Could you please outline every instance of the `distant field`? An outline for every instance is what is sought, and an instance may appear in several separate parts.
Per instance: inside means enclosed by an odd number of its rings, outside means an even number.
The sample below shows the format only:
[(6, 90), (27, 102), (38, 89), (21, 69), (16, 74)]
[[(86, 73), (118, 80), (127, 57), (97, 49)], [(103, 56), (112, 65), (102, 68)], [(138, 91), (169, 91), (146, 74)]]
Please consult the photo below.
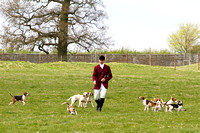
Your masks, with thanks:
[[(0, 132), (4, 133), (11, 132), (45, 132), (56, 133), (66, 132), (73, 133), (80, 132), (78, 133), (86, 132), (91, 133), (95, 132), (99, 133), (106, 132), (107, 133), (142, 132), (200, 132), (200, 92), (200, 73), (196, 71), (197, 65), (179, 67), (175, 70), (169, 67), (150, 66), (120, 63), (109, 63), (113, 74), (113, 78), (110, 82), (108, 91), (107, 91), (105, 103), (101, 113), (97, 112), (90, 105), (85, 109), (77, 107), (78, 103), (74, 104), (78, 114), (76, 117), (68, 114), (66, 105), (61, 105), (61, 103), (65, 102), (70, 96), (87, 91), (89, 91), (93, 88), (92, 79), (92, 75), (93, 69), (96, 64), (92, 63), (71, 63), (61, 62), (41, 64), (36, 64), (25, 62), (4, 62), (0, 61), (0, 95), (1, 99), (0, 106)], [(183, 101), (184, 108), (188, 110), (185, 112), (178, 112), (168, 113), (161, 111), (156, 113), (151, 111), (147, 112), (143, 111), (144, 107), (138, 97), (139, 96), (146, 96), (149, 100), (155, 97), (159, 97), (166, 101), (172, 96)], [(8, 92), (10, 92), (14, 95), (20, 95), (27, 90), (31, 95), (27, 99), (25, 107), (20, 102), (13, 105), (7, 105), (11, 102), (11, 98)], [(93, 103), (96, 105), (93, 99)]]

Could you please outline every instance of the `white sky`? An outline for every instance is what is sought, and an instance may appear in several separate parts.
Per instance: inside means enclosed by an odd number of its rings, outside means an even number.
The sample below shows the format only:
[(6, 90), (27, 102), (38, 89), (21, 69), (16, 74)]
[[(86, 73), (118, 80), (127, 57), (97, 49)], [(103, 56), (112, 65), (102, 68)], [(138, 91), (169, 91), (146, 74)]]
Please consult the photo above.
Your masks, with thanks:
[[(130, 49), (141, 50), (148, 49), (150, 48), (159, 50), (162, 49), (169, 49), (167, 39), (170, 34), (178, 30), (178, 25), (182, 23), (186, 24), (187, 23), (200, 24), (200, 0), (102, 0), (106, 8), (106, 12), (108, 13), (109, 19), (105, 21), (109, 28), (109, 35), (111, 35), (116, 45), (111, 49), (121, 49), (122, 47)], [(0, 17), (0, 28), (1, 26), (1, 19)]]
[(151, 48), (159, 50), (162, 49), (169, 49), (167, 40), (168, 36), (179, 29), (179, 24), (184, 23), (184, 24), (189, 23), (200, 24), (200, 0), (103, 0), (105, 7), (106, 5), (106, 10), (110, 18), (106, 21), (110, 29), (108, 34), (112, 35), (116, 43), (115, 47), (112, 49), (119, 49), (123, 47), (126, 48), (138, 50), (142, 50)]

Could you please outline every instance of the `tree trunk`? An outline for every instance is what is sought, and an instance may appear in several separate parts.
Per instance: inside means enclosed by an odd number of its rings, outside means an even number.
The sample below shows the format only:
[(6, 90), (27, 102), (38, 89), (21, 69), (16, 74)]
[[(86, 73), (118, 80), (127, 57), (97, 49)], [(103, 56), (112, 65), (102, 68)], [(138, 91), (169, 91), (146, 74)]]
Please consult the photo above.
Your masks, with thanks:
[(59, 28), (60, 30), (58, 34), (59, 42), (57, 50), (58, 50), (58, 58), (60, 61), (62, 55), (62, 60), (65, 61), (67, 61), (67, 55), (68, 39), (68, 14), (70, 7), (70, 0), (64, 0), (62, 4), (62, 9), (60, 17)]
[[(58, 60), (61, 61), (62, 60), (63, 61), (67, 61), (67, 49), (68, 45), (63, 45), (65, 46), (59, 45), (58, 44), (58, 49), (57, 47), (58, 53)], [(58, 43), (60, 44), (62, 43)]]

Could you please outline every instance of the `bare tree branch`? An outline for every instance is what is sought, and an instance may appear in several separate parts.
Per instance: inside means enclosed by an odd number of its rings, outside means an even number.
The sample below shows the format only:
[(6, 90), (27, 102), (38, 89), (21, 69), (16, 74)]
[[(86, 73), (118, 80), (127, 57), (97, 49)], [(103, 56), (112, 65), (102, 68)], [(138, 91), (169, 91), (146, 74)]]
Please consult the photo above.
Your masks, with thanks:
[(88, 51), (92, 48), (96, 48), (99, 47), (104, 48), (108, 48), (108, 46), (113, 45), (113, 43), (110, 37), (107, 37), (106, 32), (107, 28), (103, 22), (107, 17), (106, 13), (105, 13), (103, 4), (101, 0), (34, 0), (37, 2), (30, 2), (22, 0), (16, 3), (9, 0), (6, 2), (1, 4), (1, 11), (4, 15), (9, 26), (4, 25), (4, 33), (2, 41), (7, 47), (11, 47), (14, 49), (18, 49), (26, 47), (30, 48), (32, 51), (36, 46), (40, 50), (48, 54), (47, 47), (52, 46), (57, 48), (59, 57), (61, 55), (65, 56), (67, 53), (69, 45), (75, 45), (83, 48)]

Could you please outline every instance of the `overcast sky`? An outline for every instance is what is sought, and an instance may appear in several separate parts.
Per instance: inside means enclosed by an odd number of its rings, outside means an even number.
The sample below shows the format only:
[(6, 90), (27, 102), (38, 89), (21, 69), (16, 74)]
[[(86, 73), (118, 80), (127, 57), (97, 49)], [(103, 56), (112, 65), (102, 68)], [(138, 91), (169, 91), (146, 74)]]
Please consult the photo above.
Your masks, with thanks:
[(123, 47), (131, 49), (142, 50), (151, 48), (154, 49), (169, 49), (167, 39), (171, 33), (177, 31), (179, 28), (179, 24), (183, 23), (185, 24), (187, 23), (200, 24), (200, 0), (103, 0), (105, 7), (106, 5), (106, 10), (110, 18), (106, 22), (110, 28), (109, 32), (111, 36), (112, 34), (116, 43), (115, 48), (119, 48)]
[[(109, 35), (113, 36), (113, 41), (114, 39), (116, 45), (111, 49), (121, 49), (122, 47), (131, 49), (140, 50), (148, 49), (150, 48), (159, 50), (162, 49), (169, 49), (167, 39), (169, 35), (173, 32), (177, 31), (179, 27), (179, 24), (183, 23), (185, 24), (187, 23), (200, 24), (200, 0), (103, 0), (104, 4), (106, 7), (106, 12), (108, 13), (109, 19), (105, 21), (109, 28)], [(0, 21), (1, 23), (1, 18)]]

